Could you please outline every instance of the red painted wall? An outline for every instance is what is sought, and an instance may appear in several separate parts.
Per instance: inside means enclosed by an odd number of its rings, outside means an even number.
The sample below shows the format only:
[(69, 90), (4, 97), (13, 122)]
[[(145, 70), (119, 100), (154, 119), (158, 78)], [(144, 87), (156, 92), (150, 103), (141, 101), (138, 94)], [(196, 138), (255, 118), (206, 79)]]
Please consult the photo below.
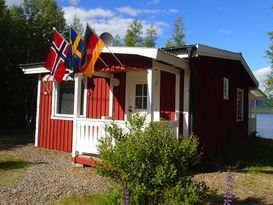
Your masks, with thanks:
[(183, 127), (184, 117), (183, 113), (184, 107), (184, 72), (182, 69), (180, 72), (180, 100), (179, 98), (180, 103), (179, 110), (180, 110), (179, 117), (179, 132), (181, 136), (183, 133)]
[(176, 79), (175, 74), (169, 73), (164, 71), (160, 71), (160, 118), (167, 120), (174, 120), (175, 118), (175, 89)]
[[(41, 82), (40, 101), (39, 123), (38, 142), (38, 146), (53, 149), (71, 152), (72, 148), (72, 136), (73, 122), (69, 120), (55, 120), (51, 119), (52, 97), (52, 88), (53, 82), (52, 81), (48, 82)], [(45, 96), (45, 91), (47, 93)]]
[(87, 118), (90, 118), (101, 119), (102, 116), (109, 116), (109, 100), (110, 84), (110, 80), (109, 78), (105, 78), (94, 76), (92, 78), (88, 78), (88, 82), (87, 109)]
[[(193, 59), (193, 86), (191, 90), (193, 93), (192, 107), (193, 115), (193, 132), (200, 138), (200, 147), (206, 156), (214, 155), (230, 146), (232, 144), (247, 138), (248, 134), (248, 88), (253, 85), (245, 70), (239, 61), (229, 60), (207, 57), (199, 57)], [(237, 88), (240, 88), (244, 90), (244, 122), (236, 122), (236, 116)], [(223, 100), (223, 78), (225, 77), (229, 79), (229, 100)]]
[(113, 116), (115, 120), (124, 120), (125, 108), (125, 98), (126, 80), (126, 73), (124, 72), (120, 73), (118, 73), (114, 74), (114, 77), (120, 80), (120, 85), (118, 86), (114, 86), (113, 92), (114, 94), (113, 104), (114, 102), (113, 109)]

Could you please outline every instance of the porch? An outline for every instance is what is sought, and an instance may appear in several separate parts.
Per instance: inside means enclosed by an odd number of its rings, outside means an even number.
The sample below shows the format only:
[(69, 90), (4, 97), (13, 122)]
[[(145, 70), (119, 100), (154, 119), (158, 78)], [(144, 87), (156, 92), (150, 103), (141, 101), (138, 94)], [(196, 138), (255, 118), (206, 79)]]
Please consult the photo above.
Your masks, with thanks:
[[(174, 62), (168, 61), (168, 63), (156, 60), (157, 57), (147, 59), (145, 52), (141, 53), (142, 57), (134, 53), (130, 55), (130, 62), (124, 60), (122, 52), (128, 53), (128, 48), (123, 51), (118, 48), (119, 52), (115, 54), (127, 65), (121, 69), (115, 64), (113, 59), (109, 60), (109, 55), (104, 55), (103, 58), (107, 58), (107, 62), (111, 62), (108, 68), (102, 65), (98, 64), (94, 76), (105, 78), (109, 85), (109, 101), (105, 116), (87, 117), (81, 117), (80, 112), (81, 99), (80, 95), (82, 76), (75, 77), (75, 88), (72, 147), (72, 159), (82, 155), (98, 155), (97, 147), (100, 138), (105, 137), (105, 125), (111, 123), (113, 119), (122, 128), (126, 128), (126, 121), (129, 120), (134, 113), (140, 113), (146, 116), (146, 123), (162, 120), (164, 120), (173, 128), (174, 136), (178, 137), (180, 133), (187, 136), (189, 132), (188, 128), (189, 88), (189, 75), (186, 61), (173, 56), (170, 56), (179, 62)], [(158, 51), (158, 49), (140, 49), (146, 51)], [(118, 114), (116, 106), (121, 110)], [(85, 106), (91, 106), (89, 101)], [(139, 52), (137, 47), (134, 52)], [(141, 59), (140, 64), (136, 61)], [(169, 58), (169, 54), (164, 52)]]

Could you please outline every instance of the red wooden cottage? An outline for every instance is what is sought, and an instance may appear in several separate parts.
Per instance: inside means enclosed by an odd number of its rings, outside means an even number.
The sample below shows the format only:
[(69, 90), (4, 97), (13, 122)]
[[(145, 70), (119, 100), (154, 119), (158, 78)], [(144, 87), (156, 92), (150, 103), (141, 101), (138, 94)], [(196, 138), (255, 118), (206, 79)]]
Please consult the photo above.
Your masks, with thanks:
[(256, 120), (254, 111), (256, 99), (264, 97), (258, 89), (258, 83), (241, 54), (197, 44), (192, 46), (170, 49), (123, 47), (110, 47), (110, 49), (122, 63), (122, 67), (109, 51), (105, 49), (101, 55), (107, 66), (100, 61), (96, 63), (95, 71), (91, 79), (79, 74), (74, 80), (66, 76), (60, 84), (54, 81), (42, 64), (30, 64), (22, 66), (23, 72), (27, 74), (38, 74), (37, 111), (35, 141), (35, 146), (72, 152), (72, 161), (77, 163), (90, 164), (88, 160), (82, 156), (88, 154), (98, 154), (97, 147), (98, 139), (104, 135), (104, 125), (114, 119), (123, 127), (126, 120), (130, 119), (133, 113), (140, 112), (147, 115), (147, 121), (158, 121), (162, 119), (166, 120), (173, 129), (176, 137), (180, 134), (187, 136), (193, 131), (199, 138), (203, 151), (208, 154), (214, 154), (233, 142), (246, 138), (248, 134), (256, 129)]

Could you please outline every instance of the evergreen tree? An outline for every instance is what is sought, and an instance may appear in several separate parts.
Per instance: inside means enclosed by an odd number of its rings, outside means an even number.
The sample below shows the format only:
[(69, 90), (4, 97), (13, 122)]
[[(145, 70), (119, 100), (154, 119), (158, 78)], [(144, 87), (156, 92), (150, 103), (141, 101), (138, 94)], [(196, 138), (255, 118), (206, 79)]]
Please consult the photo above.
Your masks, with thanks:
[(127, 31), (125, 38), (125, 46), (132, 46), (130, 47), (142, 46), (143, 42), (142, 33), (142, 26), (141, 22), (135, 19), (131, 24), (128, 30)]
[(84, 33), (84, 27), (82, 23), (81, 24), (79, 17), (78, 19), (77, 15), (74, 15), (73, 20), (71, 25), (70, 23), (70, 27), (72, 27), (78, 34), (83, 35)]
[(156, 30), (152, 25), (148, 28), (147, 28), (144, 39), (143, 44), (144, 47), (155, 47), (156, 44), (157, 34)]
[(124, 46), (119, 35), (117, 34), (115, 35), (114, 36), (113, 46)]
[(166, 45), (164, 46), (169, 47), (177, 47), (184, 46), (185, 44), (184, 37), (185, 39), (185, 32), (184, 25), (182, 19), (182, 17), (178, 16), (180, 17), (177, 17), (174, 23), (173, 28), (173, 33), (171, 38), (167, 40)]
[(24, 0), (24, 3), (20, 6), (14, 6), (8, 9), (5, 5), (5, 1), (0, 0), (0, 69), (1, 79), (0, 88), (1, 90), (0, 95), (3, 111), (0, 119), (0, 126), (5, 128), (10, 127), (17, 127), (15, 128), (25, 127), (29, 123), (33, 123), (35, 115), (36, 91), (37, 75), (25, 76), (19, 68), (19, 64), (34, 62), (40, 62), (45, 60), (49, 50), (53, 37), (53, 26), (60, 32), (63, 33), (66, 26), (63, 12), (60, 7), (58, 7), (55, 0)]

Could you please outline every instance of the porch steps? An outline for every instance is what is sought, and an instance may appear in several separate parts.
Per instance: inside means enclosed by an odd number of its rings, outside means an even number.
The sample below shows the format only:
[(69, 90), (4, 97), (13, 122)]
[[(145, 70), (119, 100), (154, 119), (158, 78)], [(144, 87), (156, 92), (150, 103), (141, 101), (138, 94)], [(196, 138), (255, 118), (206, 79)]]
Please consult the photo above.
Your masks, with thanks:
[(74, 157), (71, 158), (71, 162), (75, 164), (83, 165), (87, 166), (96, 167), (98, 165), (102, 165), (102, 160), (98, 158), (98, 155), (94, 154), (84, 154)]

